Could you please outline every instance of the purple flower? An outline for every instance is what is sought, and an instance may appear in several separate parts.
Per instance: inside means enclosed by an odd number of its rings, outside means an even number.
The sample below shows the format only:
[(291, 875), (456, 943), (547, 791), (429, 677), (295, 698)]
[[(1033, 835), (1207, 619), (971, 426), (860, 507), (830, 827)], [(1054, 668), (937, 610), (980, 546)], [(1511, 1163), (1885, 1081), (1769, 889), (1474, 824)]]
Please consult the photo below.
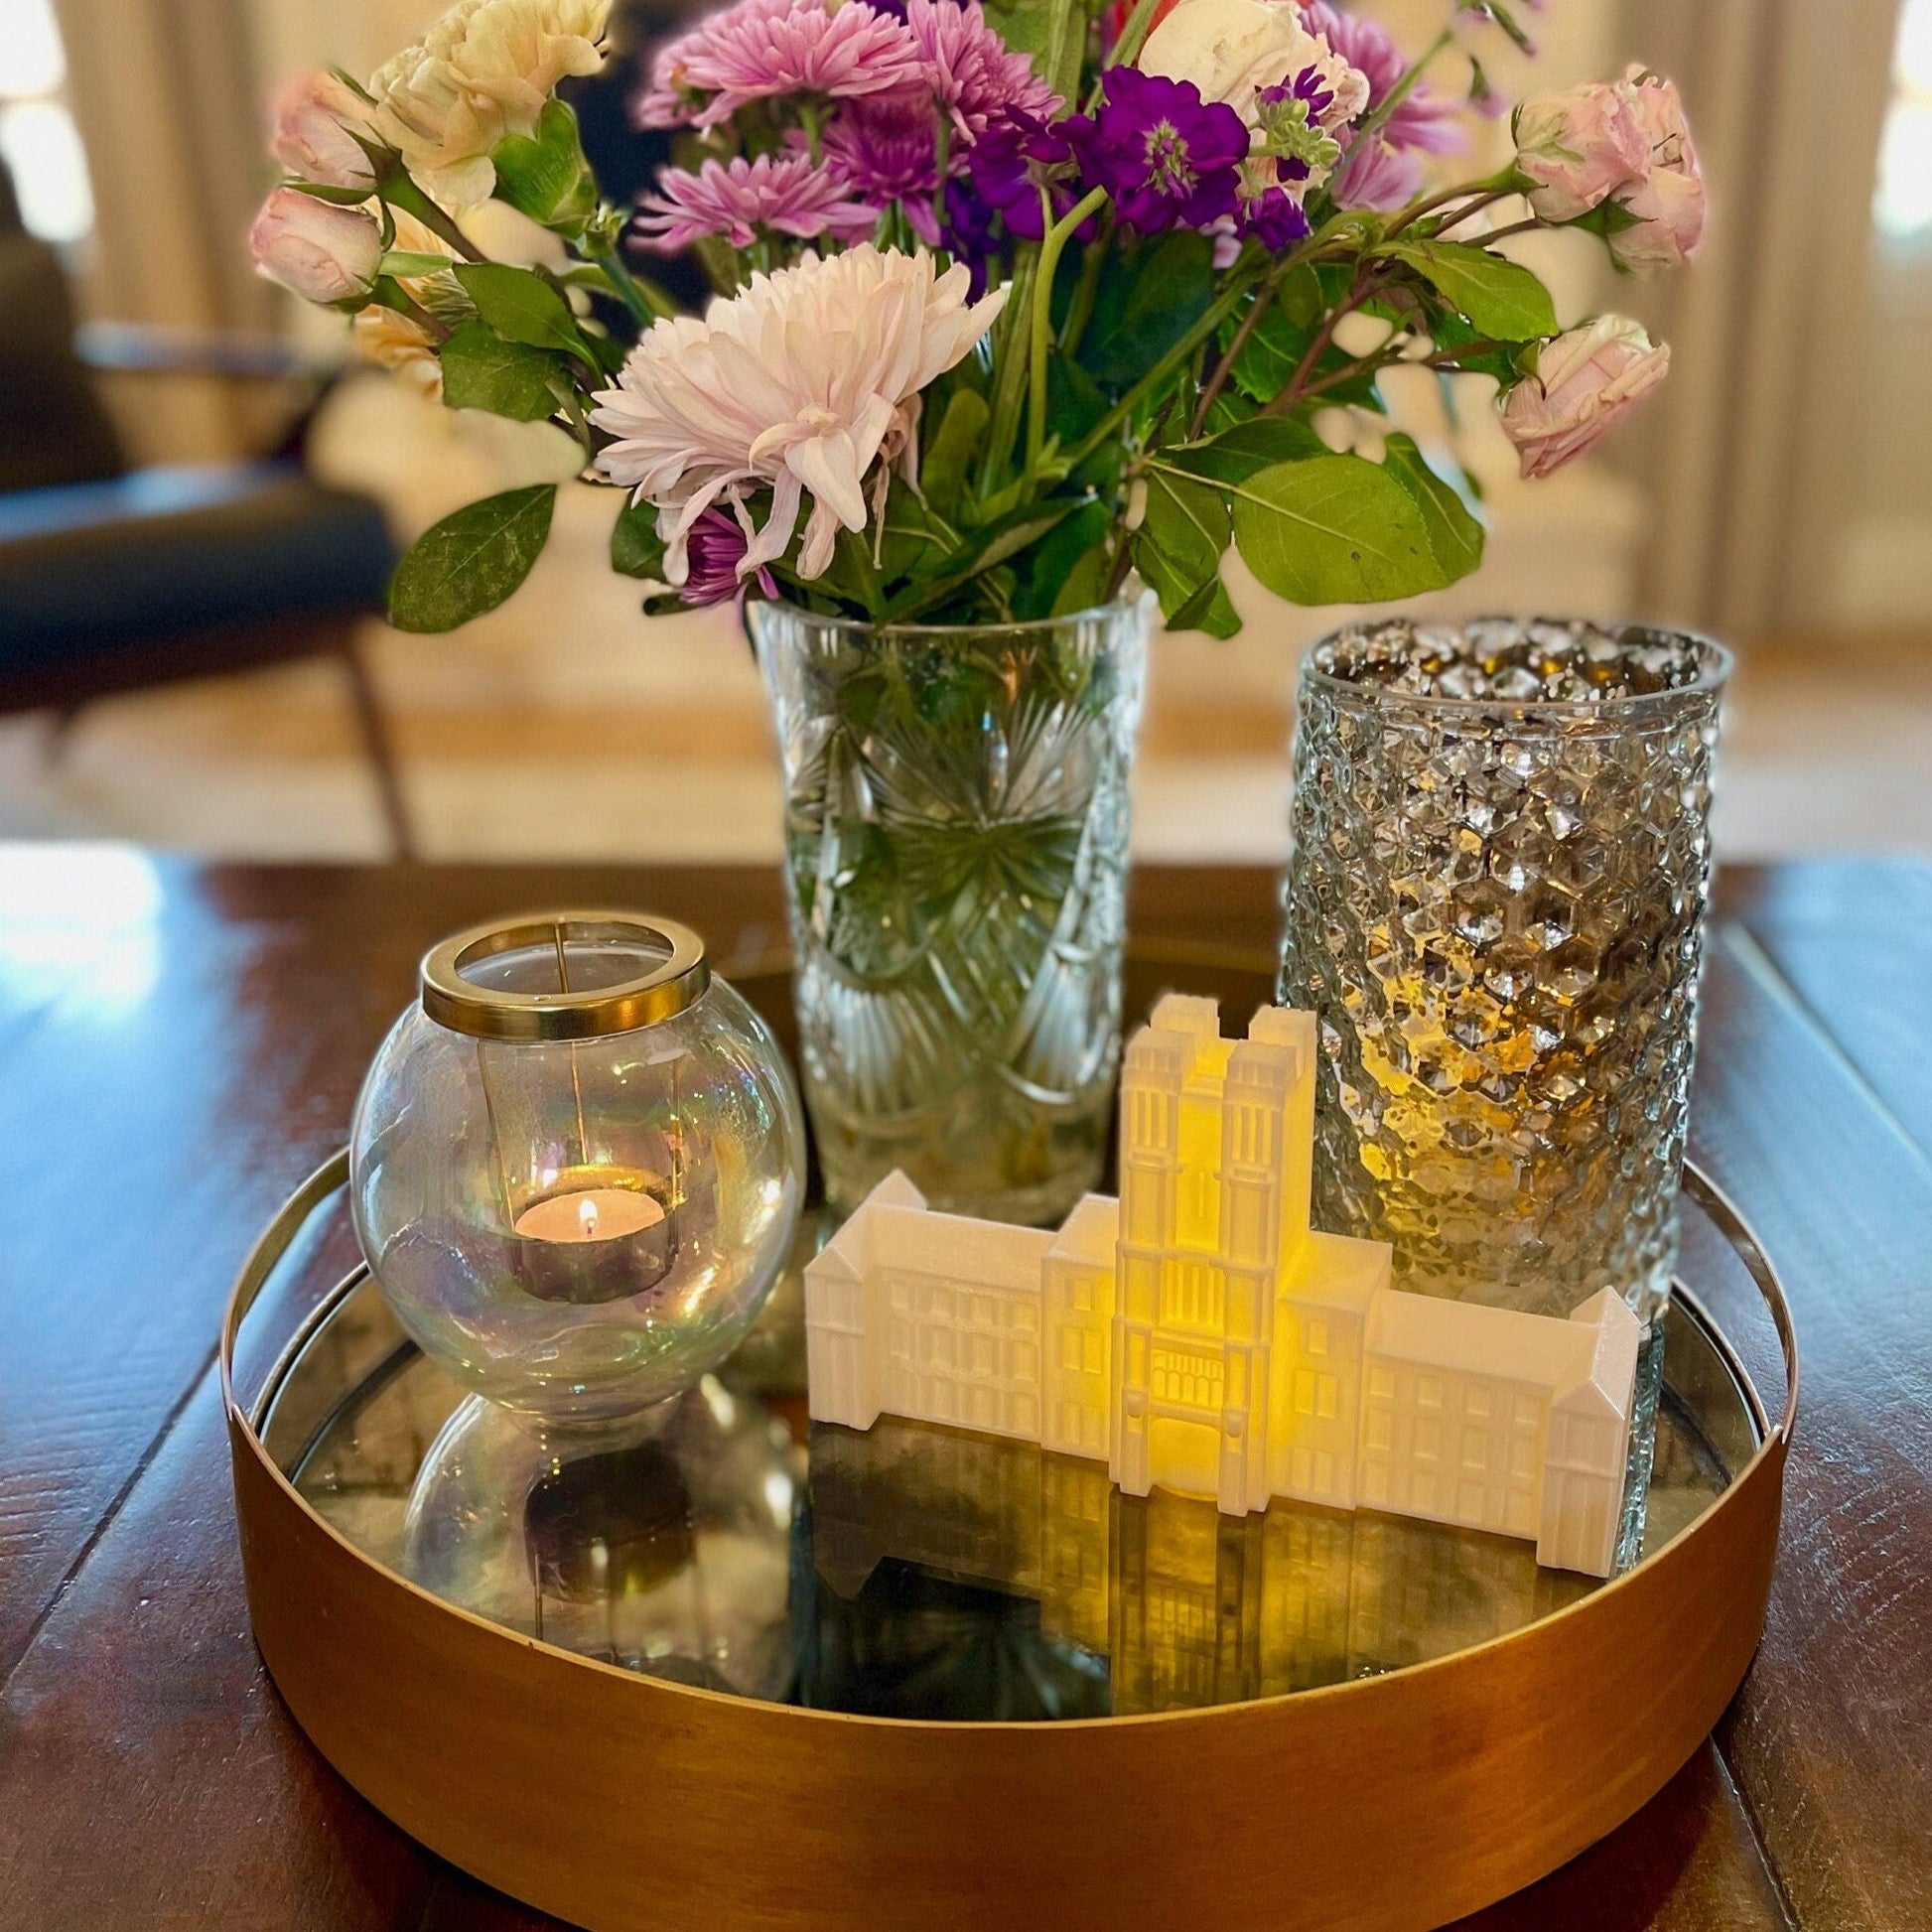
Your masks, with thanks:
[(1073, 152), (1066, 134), (1067, 121), (1048, 124), (1020, 109), (1012, 109), (975, 141), (968, 159), (971, 186), (985, 206), (1002, 218), (1010, 234), (1023, 239), (1041, 240), (1044, 230), (1041, 198), (1042, 187), (1049, 197), (1056, 219), (1067, 211), (1074, 203)]
[(848, 183), (834, 170), (814, 166), (804, 153), (735, 157), (726, 163), (706, 158), (697, 174), (666, 167), (657, 174), (658, 192), (639, 199), (635, 231), (642, 245), (662, 254), (674, 253), (705, 236), (721, 235), (738, 248), (750, 247), (762, 229), (809, 239), (828, 232), (842, 242), (870, 237), (877, 223), (878, 209), (848, 198)]
[(1311, 222), (1301, 203), (1282, 187), (1272, 187), (1242, 205), (1241, 232), (1251, 235), (1273, 252), (1284, 253), (1311, 234)]
[(834, 9), (822, 0), (741, 0), (664, 46), (652, 62), (650, 86), (632, 110), (643, 127), (715, 126), (751, 100), (801, 93), (841, 99), (887, 92), (917, 82), (922, 71), (920, 53), (905, 25), (858, 0), (846, 0)]
[[(693, 608), (711, 607), (738, 597), (744, 588), (738, 569), (749, 547), (749, 537), (735, 516), (715, 504), (701, 512), (687, 534), (688, 577), (677, 593), (682, 603)], [(761, 566), (755, 573), (759, 588), (768, 599), (777, 597), (777, 587), (768, 569)]]
[(998, 247), (994, 232), (994, 210), (969, 180), (952, 179), (946, 183), (940, 244), (955, 263), (963, 263), (969, 270), (969, 299), (977, 301), (987, 288), (989, 267)]
[(936, 99), (948, 110), (959, 133), (969, 139), (983, 132), (994, 118), (1015, 108), (1035, 119), (1047, 120), (1060, 106), (1058, 97), (1035, 71), (1027, 55), (1012, 51), (988, 23), (977, 0), (905, 0), (903, 19), (920, 53), (924, 78)]
[(890, 202), (900, 202), (912, 228), (929, 246), (938, 244), (938, 225), (932, 206), (939, 183), (937, 117), (928, 94), (910, 89), (844, 103), (824, 130), (823, 151), (827, 171), (876, 211)]
[(1108, 190), (1121, 222), (1143, 234), (1180, 225), (1204, 228), (1235, 208), (1239, 186), (1238, 166), (1247, 156), (1251, 136), (1240, 115), (1224, 102), (1206, 103), (1195, 84), (1120, 67), (1107, 69), (1104, 100), (1096, 116), (1071, 115), (1058, 124), (1079, 160), (1084, 181)]

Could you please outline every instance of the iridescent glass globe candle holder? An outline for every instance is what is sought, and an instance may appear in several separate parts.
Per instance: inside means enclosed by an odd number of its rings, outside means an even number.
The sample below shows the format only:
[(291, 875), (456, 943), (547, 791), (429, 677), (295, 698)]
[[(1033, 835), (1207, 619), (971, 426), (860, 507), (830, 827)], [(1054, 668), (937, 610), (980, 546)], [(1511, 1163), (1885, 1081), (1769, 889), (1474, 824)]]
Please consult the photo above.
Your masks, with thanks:
[(1300, 680), (1283, 999), (1316, 1010), (1322, 1031), (1315, 1163), (1317, 1224), (1392, 1241), (1402, 1286), (1561, 1315), (1598, 1288), (1613, 1286), (1647, 1321), (1668, 1293), (1691, 1073), (1701, 942), (1708, 898), (1710, 781), (1729, 653), (1704, 638), (1643, 628), (1496, 619), (1449, 625), (1395, 620), (1348, 627), (1313, 648)]
[(674, 1395), (727, 1355), (748, 1330), (783, 1265), (799, 1213), (804, 1169), (802, 1120), (790, 1074), (767, 1028), (736, 991), (710, 973), (700, 937), (672, 920), (620, 913), (562, 911), (476, 927), (433, 949), (422, 963), (420, 1000), (402, 1015), (378, 1053), (356, 1104), (350, 1147), (352, 1215), (368, 1266), (402, 1324), (428, 1355), (476, 1393), (533, 1419), (566, 1426), (629, 1415)]

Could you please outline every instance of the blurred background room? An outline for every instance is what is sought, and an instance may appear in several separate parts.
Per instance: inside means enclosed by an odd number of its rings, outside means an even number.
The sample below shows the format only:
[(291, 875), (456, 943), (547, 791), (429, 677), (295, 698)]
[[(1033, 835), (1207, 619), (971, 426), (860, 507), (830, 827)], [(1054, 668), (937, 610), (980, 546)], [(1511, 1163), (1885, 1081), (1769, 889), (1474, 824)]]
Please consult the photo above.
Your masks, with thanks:
[[(372, 614), (393, 549), (459, 504), (525, 482), (572, 476), (575, 448), (559, 430), (447, 409), (420, 381), (358, 359), (339, 318), (306, 309), (254, 275), (243, 237), (272, 171), (262, 152), (264, 104), (283, 79), (327, 62), (363, 74), (422, 28), (440, 0), (0, 0), (0, 837), (124, 838), (223, 859), (362, 858), (776, 861), (781, 827), (768, 705), (730, 607), (646, 621), (633, 583), (605, 569), (610, 495), (571, 482), (537, 570), (505, 607), (453, 635), (400, 635)], [(1674, 377), (1640, 420), (1556, 480), (1531, 489), (1487, 411), (1450, 421), (1427, 370), (1391, 394), (1397, 417), (1430, 446), (1449, 445), (1482, 488), (1489, 560), (1444, 607), (1650, 618), (1708, 629), (1740, 649), (1716, 813), (1721, 859), (1932, 848), (1932, 0), (1549, 0), (1536, 74), (1513, 56), (1491, 77), (1509, 95), (1563, 85), (1638, 57), (1679, 79), (1699, 135), (1716, 213), (1696, 271), (1663, 285), (1618, 285), (1588, 235), (1527, 236), (1567, 322), (1613, 302), (1674, 345)], [(1274, 862), (1287, 841), (1289, 699), (1298, 654), (1337, 614), (1296, 614), (1241, 585), (1249, 626), (1231, 642), (1175, 636), (1159, 647), (1135, 807), (1135, 851), (1148, 859)], [(656, 155), (625, 123), (637, 49), (678, 21), (678, 8), (632, 0), (617, 31), (628, 53), (574, 98), (607, 189), (645, 183)], [(1416, 47), (1436, 16), (1422, 0), (1363, 5)], [(1472, 139), (1507, 155), (1507, 123), (1471, 121)]]

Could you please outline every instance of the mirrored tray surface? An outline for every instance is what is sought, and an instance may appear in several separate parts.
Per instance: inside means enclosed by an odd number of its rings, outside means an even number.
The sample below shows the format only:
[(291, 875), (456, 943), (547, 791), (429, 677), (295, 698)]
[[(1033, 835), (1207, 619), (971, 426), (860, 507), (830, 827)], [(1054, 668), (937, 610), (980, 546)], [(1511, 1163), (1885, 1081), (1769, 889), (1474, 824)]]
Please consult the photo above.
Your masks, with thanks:
[[(547, 1438), (462, 1390), (416, 1350), (357, 1267), (340, 1193), (271, 1286), (286, 1343), (254, 1409), (267, 1451), (321, 1519), (381, 1566), (505, 1628), (642, 1674), (759, 1699), (869, 1716), (942, 1720), (1051, 1720), (1202, 1708), (1378, 1675), (1506, 1635), (1602, 1587), (1592, 1579), (1537, 1567), (1530, 1544), (1407, 1519), (1280, 1502), (1243, 1520), (1220, 1516), (1210, 1500), (1115, 1492), (1103, 1466), (1004, 1439), (883, 1419), (869, 1434), (805, 1422), (796, 1274), (782, 1284), (759, 1329), (722, 1373), (628, 1431)], [(1685, 1281), (1665, 1324), (1665, 1377), (1643, 1553), (1652, 1553), (1697, 1521), (1757, 1449), (1767, 1428), (1758, 1401), (1705, 1310), (1749, 1283), (1732, 1249), (1687, 1200)]]

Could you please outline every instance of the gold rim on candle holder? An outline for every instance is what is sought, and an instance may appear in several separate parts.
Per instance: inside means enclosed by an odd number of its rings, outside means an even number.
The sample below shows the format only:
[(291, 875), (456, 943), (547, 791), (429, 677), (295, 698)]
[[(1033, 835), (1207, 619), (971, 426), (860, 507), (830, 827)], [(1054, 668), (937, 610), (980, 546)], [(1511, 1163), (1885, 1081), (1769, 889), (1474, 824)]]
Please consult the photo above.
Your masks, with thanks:
[[(523, 1042), (579, 1040), (628, 1032), (659, 1023), (691, 1007), (707, 990), (711, 977), (702, 937), (687, 925), (654, 914), (576, 909), (533, 913), (485, 922), (444, 940), (426, 954), (420, 968), (422, 1009), (437, 1024), (475, 1037)], [(611, 985), (571, 988), (566, 953), (571, 944), (643, 941), (666, 950), (666, 958), (648, 973)], [(558, 991), (533, 993), (478, 985), (466, 970), (503, 952), (553, 946), (558, 960)]]

